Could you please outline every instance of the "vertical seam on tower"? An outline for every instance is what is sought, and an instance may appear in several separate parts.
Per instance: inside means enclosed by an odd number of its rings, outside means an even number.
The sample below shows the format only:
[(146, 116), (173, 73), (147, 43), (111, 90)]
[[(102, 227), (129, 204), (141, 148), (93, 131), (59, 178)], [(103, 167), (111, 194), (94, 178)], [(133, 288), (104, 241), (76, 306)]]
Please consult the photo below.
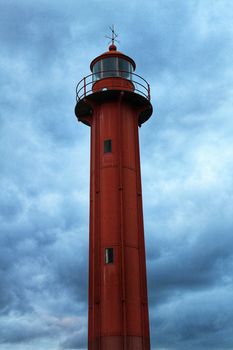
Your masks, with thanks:
[(127, 349), (126, 336), (127, 331), (126, 322), (126, 300), (125, 279), (125, 257), (124, 236), (124, 226), (123, 205), (123, 191), (122, 166), (122, 138), (121, 131), (122, 121), (121, 108), (120, 108), (122, 100), (122, 96), (121, 94), (118, 100), (118, 114), (119, 118), (118, 128), (119, 150), (119, 180), (120, 208), (120, 226), (121, 248), (121, 265), (122, 287), (122, 300), (123, 322), (123, 349), (125, 350)]
[(144, 304), (144, 290), (143, 283), (144, 285), (143, 276), (142, 258), (141, 254), (143, 253), (142, 239), (141, 235), (143, 228), (143, 224), (142, 220), (140, 220), (141, 215), (143, 215), (142, 208), (140, 201), (142, 201), (141, 192), (141, 181), (140, 166), (139, 145), (138, 129), (138, 125), (139, 124), (135, 123), (134, 132), (136, 147), (135, 157), (136, 171), (136, 181), (137, 203), (137, 210), (138, 232), (138, 250), (139, 256), (140, 286), (141, 297), (140, 304), (141, 314), (142, 326), (141, 324), (142, 330), (142, 341), (143, 349), (145, 350), (145, 326), (144, 307), (143, 302)]
[(96, 172), (95, 185), (96, 207), (96, 218), (97, 226), (96, 224), (97, 230), (95, 237), (96, 235), (97, 255), (98, 253), (97, 259), (97, 263), (95, 267), (97, 273), (96, 274), (98, 282), (97, 299), (96, 301), (95, 299), (95, 307), (97, 301), (98, 309), (98, 340), (99, 350), (101, 349), (101, 343), (100, 330), (101, 326), (100, 321), (101, 319), (100, 314), (101, 310), (100, 303), (100, 296), (101, 290), (100, 292), (101, 280), (101, 268), (100, 270), (101, 249), (99, 235), (100, 237), (100, 229), (101, 225), (100, 220), (101, 219), (100, 212), (100, 144), (99, 140), (100, 134), (99, 129), (100, 131), (99, 118), (99, 108), (97, 109), (98, 113), (96, 115), (96, 148), (95, 153), (96, 157)]
[[(93, 193), (93, 176), (92, 172), (93, 152), (93, 125), (91, 125), (91, 144), (90, 165), (90, 211), (89, 215), (90, 219), (89, 229), (89, 293), (88, 322), (88, 330), (89, 334), (88, 341), (88, 348), (92, 347), (92, 343), (94, 338), (94, 306), (95, 308), (94, 301), (94, 287), (93, 278), (94, 270), (93, 265), (94, 267), (93, 247), (94, 243), (93, 230), (93, 224), (92, 220), (93, 214), (93, 207), (94, 203), (93, 198), (94, 194)], [(90, 340), (90, 334), (91, 336), (91, 341)], [(90, 287), (91, 285), (92, 287), (91, 289)]]

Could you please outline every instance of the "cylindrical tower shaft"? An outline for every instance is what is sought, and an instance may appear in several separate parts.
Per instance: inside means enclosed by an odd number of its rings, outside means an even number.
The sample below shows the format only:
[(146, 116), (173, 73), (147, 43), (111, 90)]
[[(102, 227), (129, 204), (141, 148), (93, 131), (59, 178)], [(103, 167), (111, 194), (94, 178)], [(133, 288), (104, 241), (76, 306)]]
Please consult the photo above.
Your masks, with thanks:
[(95, 350), (104, 349), (132, 349), (145, 350), (149, 349), (149, 330), (147, 296), (145, 256), (140, 170), (138, 132), (138, 112), (132, 103), (125, 99), (123, 93), (119, 93), (114, 99), (94, 104), (91, 129), (91, 178), (90, 213), (90, 251), (89, 274), (89, 349)]

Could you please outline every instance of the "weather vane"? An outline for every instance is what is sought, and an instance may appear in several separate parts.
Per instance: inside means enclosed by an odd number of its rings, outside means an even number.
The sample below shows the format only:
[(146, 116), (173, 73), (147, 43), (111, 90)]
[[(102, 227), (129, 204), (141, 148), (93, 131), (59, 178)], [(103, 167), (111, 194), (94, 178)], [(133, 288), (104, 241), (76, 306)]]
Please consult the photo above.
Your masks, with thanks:
[(115, 41), (119, 43), (119, 41), (115, 39), (118, 37), (118, 33), (117, 35), (114, 29), (114, 25), (113, 25), (110, 27), (109, 28), (111, 31), (111, 37), (106, 35), (104, 36), (112, 41), (109, 42), (109, 45), (111, 42), (113, 46), (114, 45)]

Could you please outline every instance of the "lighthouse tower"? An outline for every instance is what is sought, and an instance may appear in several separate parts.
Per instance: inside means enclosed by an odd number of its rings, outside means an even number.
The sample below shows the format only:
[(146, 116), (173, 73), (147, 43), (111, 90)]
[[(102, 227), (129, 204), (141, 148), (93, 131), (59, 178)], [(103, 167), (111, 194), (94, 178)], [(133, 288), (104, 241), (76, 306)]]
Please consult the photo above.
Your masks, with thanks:
[(89, 283), (88, 334), (88, 350), (150, 350), (150, 344), (145, 251), (139, 150), (138, 127), (152, 115), (152, 106), (150, 102), (150, 88), (146, 80), (134, 73), (136, 66), (133, 59), (118, 51), (115, 45), (113, 35), (112, 42), (108, 51), (95, 58), (90, 64), (91, 74), (81, 80), (77, 86), (77, 100), (75, 111), (78, 120), (89, 126), (91, 130), (90, 198)]

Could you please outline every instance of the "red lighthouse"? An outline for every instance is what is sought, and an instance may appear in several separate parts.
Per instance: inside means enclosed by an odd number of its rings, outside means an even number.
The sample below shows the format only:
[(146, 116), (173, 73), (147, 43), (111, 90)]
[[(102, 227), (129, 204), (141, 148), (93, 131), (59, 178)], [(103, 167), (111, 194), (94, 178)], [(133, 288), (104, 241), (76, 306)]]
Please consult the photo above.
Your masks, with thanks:
[(150, 346), (145, 252), (143, 222), (142, 198), (139, 151), (138, 127), (148, 119), (152, 113), (149, 84), (141, 77), (134, 73), (136, 66), (134, 60), (117, 50), (113, 39), (108, 51), (97, 57), (90, 63), (91, 74), (81, 80), (77, 86), (77, 101), (75, 112), (78, 120), (91, 127), (90, 201), (90, 235), (89, 258), (89, 298), (88, 321), (88, 350), (149, 350)]

